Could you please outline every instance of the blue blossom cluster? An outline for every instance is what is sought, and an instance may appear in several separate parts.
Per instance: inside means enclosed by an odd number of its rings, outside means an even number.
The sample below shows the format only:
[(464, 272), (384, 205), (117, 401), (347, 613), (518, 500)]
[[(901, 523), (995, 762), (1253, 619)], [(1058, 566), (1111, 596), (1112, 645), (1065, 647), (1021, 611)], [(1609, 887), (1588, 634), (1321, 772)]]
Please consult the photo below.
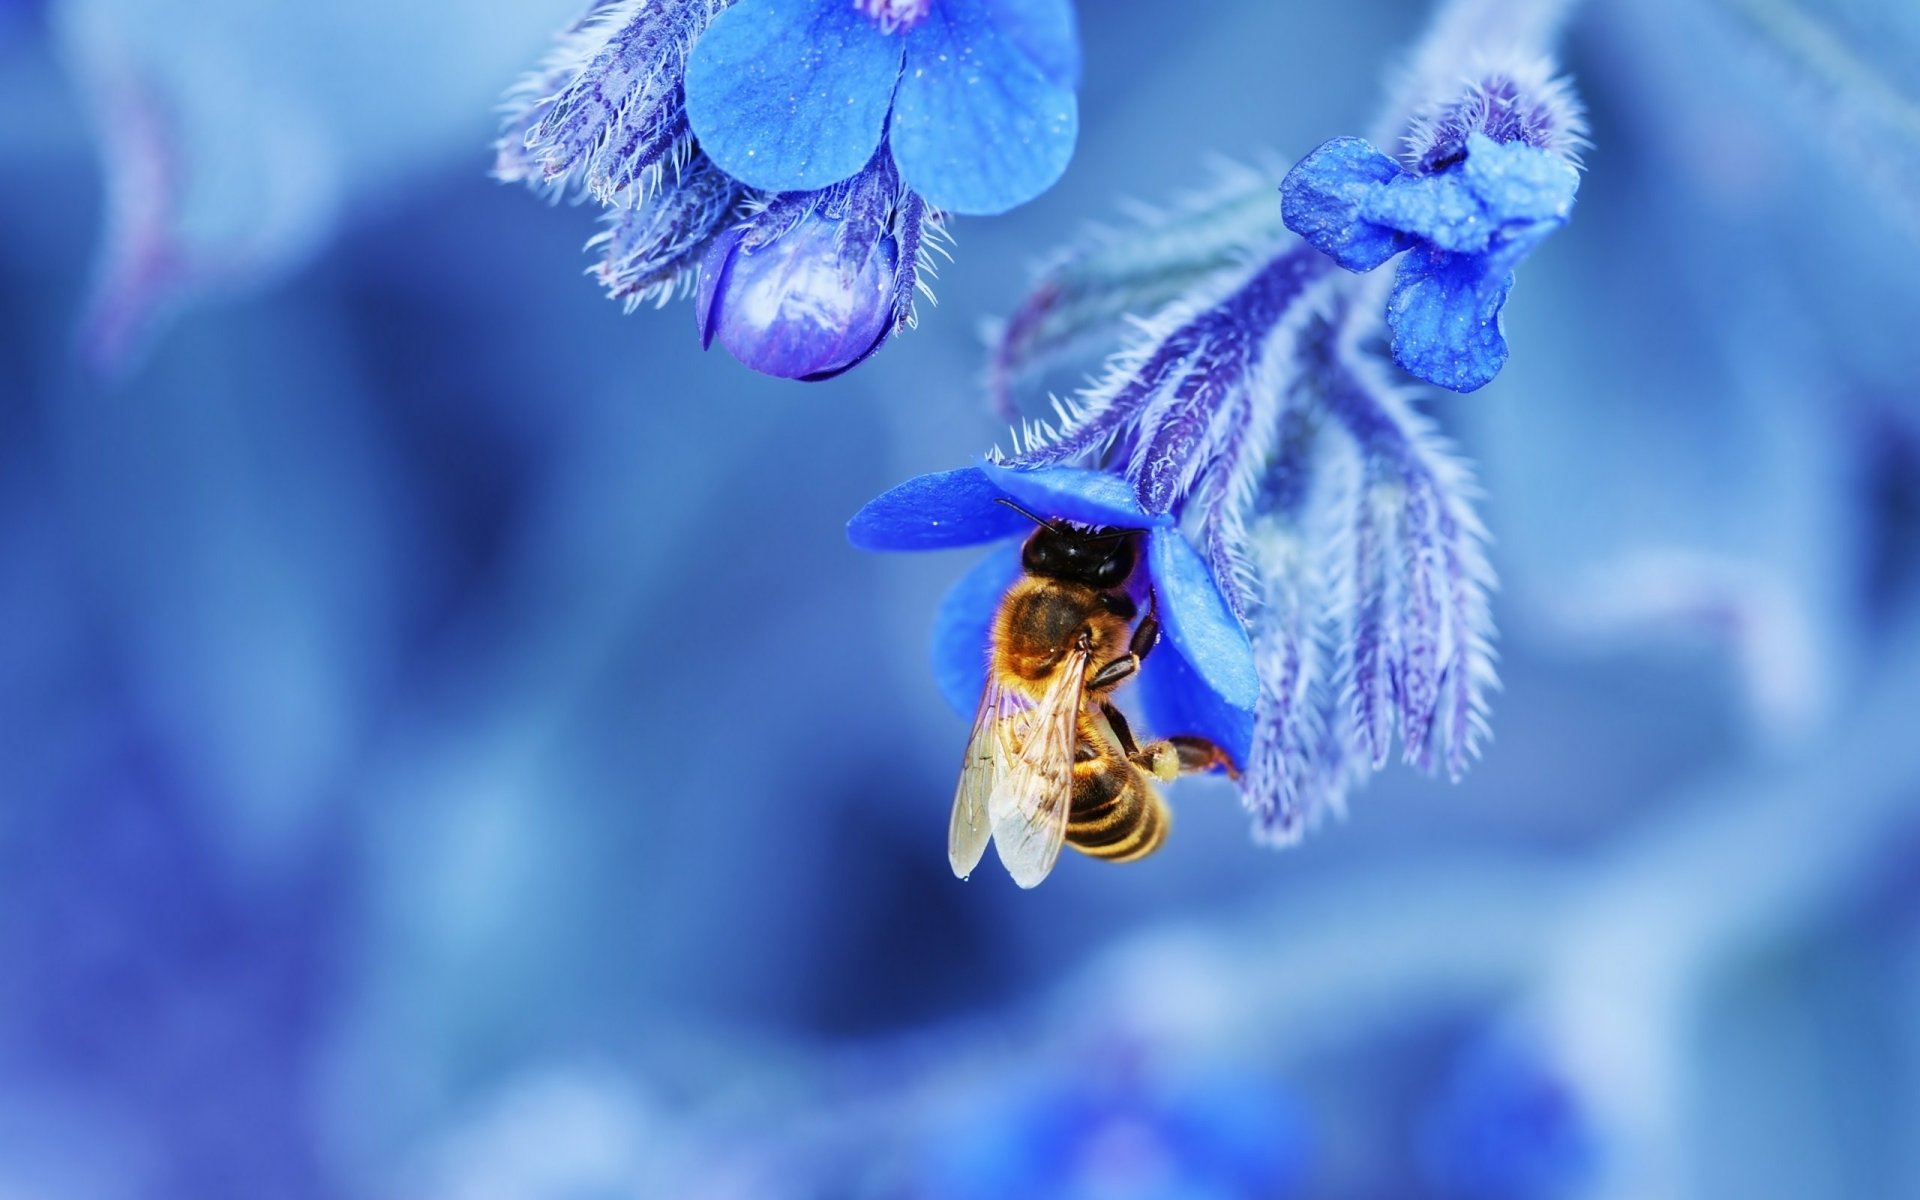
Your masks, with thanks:
[(1077, 138), (1078, 42), (1069, 0), (602, 0), (563, 33), (549, 58), (511, 92), (493, 173), (549, 195), (598, 202), (607, 228), (588, 244), (600, 256), (595, 275), (629, 309), (695, 292), (702, 344), (718, 341), (743, 363), (773, 376), (817, 381), (845, 372), (913, 323), (915, 293), (930, 294), (931, 252), (943, 243), (946, 214), (997, 214), (1033, 198), (1060, 178)]
[[(1291, 169), (1275, 204), (1270, 179), (1251, 174), (1117, 236), (1097, 235), (1056, 262), (1001, 332), (993, 376), (1007, 394), (1091, 342), (1120, 342), (1101, 375), (1071, 399), (1055, 399), (1055, 420), (1023, 423), (989, 468), (999, 488), (1017, 495), (1073, 475), (1126, 491), (1127, 504), (1096, 515), (1028, 500), (1035, 515), (1109, 526), (1178, 529), (1206, 568), (1177, 588), (1152, 580), (1175, 650), (1143, 664), (1138, 686), (1154, 734), (1201, 733), (1225, 747), (1240, 768), (1238, 783), (1262, 840), (1289, 844), (1392, 756), (1460, 778), (1486, 735), (1487, 693), (1496, 685), (1489, 593), (1493, 585), (1470, 473), (1421, 413), (1411, 383), (1378, 353), (1384, 342), (1409, 375), (1464, 391), (1489, 381), (1507, 354), (1497, 325), (1515, 263), (1567, 218), (1578, 176), (1568, 156), (1583, 140), (1578, 108), (1544, 63), (1441, 74), (1406, 118), (1407, 167), (1351, 137), (1327, 142)], [(990, 560), (961, 584), (942, 613), (937, 660), (943, 681), (955, 679), (953, 630), (968, 629), (960, 649), (977, 663), (988, 638), (980, 600), (1011, 583), (1017, 559)], [(919, 548), (871, 528), (873, 512), (919, 503), (926, 519), (952, 530), (950, 505), (919, 480), (876, 501), (850, 527), (857, 545)], [(1180, 625), (1217, 610), (1236, 630), (1211, 640), (1217, 662), (1180, 638)], [(1385, 313), (1364, 272), (1404, 255)], [(965, 689), (945, 687), (949, 700), (965, 713)]]
[[(1485, 693), (1494, 678), (1487, 590), (1491, 582), (1467, 472), (1419, 414), (1402, 384), (1363, 347), (1374, 321), (1339, 294), (1342, 278), (1312, 249), (1296, 247), (1278, 254), (1218, 302), (1148, 329), (1141, 351), (1121, 357), (1109, 377), (1063, 409), (1059, 427), (1029, 426), (1008, 465), (1041, 469), (1069, 461), (1096, 461), (1129, 481), (1146, 511), (1169, 514), (1191, 531), (1228, 606), (1247, 627), (1259, 678), (1258, 695), (1244, 711), (1246, 734), (1225, 744), (1243, 766), (1241, 785), (1262, 837), (1287, 843), (1323, 812), (1337, 810), (1349, 786), (1390, 759), (1396, 732), (1408, 762), (1462, 774), (1485, 730)], [(1148, 709), (1155, 728), (1184, 728), (1202, 716), (1194, 707)]]

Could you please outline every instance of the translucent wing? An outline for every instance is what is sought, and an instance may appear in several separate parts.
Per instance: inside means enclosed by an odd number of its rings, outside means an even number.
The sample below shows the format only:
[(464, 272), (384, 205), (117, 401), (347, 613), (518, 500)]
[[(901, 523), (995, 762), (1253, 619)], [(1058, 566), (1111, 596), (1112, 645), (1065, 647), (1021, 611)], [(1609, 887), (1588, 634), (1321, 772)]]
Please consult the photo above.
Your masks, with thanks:
[(1088, 653), (1083, 650), (1071, 653), (1040, 703), (1022, 724), (1017, 758), (988, 798), (994, 843), (1002, 861), (1019, 887), (1034, 888), (1051, 871), (1064, 842), (1072, 795), (1072, 772)]
[(949, 860), (956, 877), (967, 879), (983, 855), (992, 830), (988, 807), (989, 799), (1014, 762), (1013, 724), (1026, 706), (990, 677), (983, 693), (966, 749), (953, 805), (949, 833)]

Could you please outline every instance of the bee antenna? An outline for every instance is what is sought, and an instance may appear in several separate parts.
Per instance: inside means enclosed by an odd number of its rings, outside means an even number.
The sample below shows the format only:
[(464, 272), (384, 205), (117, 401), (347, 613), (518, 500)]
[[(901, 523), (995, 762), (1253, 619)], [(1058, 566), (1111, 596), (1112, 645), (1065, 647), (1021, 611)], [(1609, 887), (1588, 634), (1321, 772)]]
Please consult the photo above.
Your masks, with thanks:
[(1050, 521), (1035, 514), (1008, 497), (1000, 496), (995, 498), (995, 502), (1003, 505), (1026, 517), (1038, 525), (1045, 528), (1059, 536), (1066, 536), (1065, 532)]

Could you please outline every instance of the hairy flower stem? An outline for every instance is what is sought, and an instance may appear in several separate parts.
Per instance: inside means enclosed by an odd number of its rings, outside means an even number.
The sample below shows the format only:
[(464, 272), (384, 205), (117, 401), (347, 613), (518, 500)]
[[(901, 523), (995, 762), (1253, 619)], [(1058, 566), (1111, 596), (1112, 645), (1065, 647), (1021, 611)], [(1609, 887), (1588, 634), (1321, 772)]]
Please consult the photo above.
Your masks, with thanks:
[(1464, 73), (1491, 52), (1514, 58), (1537, 58), (1549, 55), (1581, 0), (1449, 0), (1441, 5), (1368, 134), (1368, 140), (1381, 147), (1399, 145), (1422, 109), (1438, 98), (1459, 90)]

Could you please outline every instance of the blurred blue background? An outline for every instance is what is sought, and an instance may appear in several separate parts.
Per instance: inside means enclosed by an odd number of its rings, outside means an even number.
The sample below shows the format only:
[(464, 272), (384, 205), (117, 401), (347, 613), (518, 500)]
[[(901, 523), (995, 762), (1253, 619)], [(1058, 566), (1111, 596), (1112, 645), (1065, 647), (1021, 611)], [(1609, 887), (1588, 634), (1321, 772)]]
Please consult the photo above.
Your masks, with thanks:
[(845, 379), (794, 386), (700, 352), (686, 306), (625, 316), (581, 276), (590, 215), (487, 180), (496, 98), (573, 13), (573, 0), (507, 6), (8, 0), (0, 8), (0, 1192), (0, 1197), (591, 1198), (671, 1196), (1487, 1197), (1920, 1196), (1920, 380), (1918, 19), (1902, 4), (1622, 0), (1576, 19), (1564, 58), (1592, 108), (1594, 146), (1576, 220), (1530, 261), (1507, 314), (1514, 358), (1496, 384), (1434, 408), (1479, 466), (1494, 543), (1504, 682), (1486, 759), (1457, 787), (1394, 767), (1297, 850), (1257, 850), (1226, 786), (1182, 783), (1168, 847), (1126, 869), (1072, 858), (1031, 895), (991, 870), (952, 880), (942, 842), (964, 728), (935, 695), (924, 648), (933, 609), (966, 553), (878, 559), (845, 546), (844, 518), (904, 475), (957, 465), (1004, 434), (983, 403), (981, 322), (1015, 306), (1032, 265), (1083, 225), (1205, 182), (1210, 153), (1276, 162), (1362, 128), (1426, 10), (1406, 0), (1325, 5), (1085, 3), (1082, 145), (1063, 184), (1005, 219), (964, 221), (922, 325)]

